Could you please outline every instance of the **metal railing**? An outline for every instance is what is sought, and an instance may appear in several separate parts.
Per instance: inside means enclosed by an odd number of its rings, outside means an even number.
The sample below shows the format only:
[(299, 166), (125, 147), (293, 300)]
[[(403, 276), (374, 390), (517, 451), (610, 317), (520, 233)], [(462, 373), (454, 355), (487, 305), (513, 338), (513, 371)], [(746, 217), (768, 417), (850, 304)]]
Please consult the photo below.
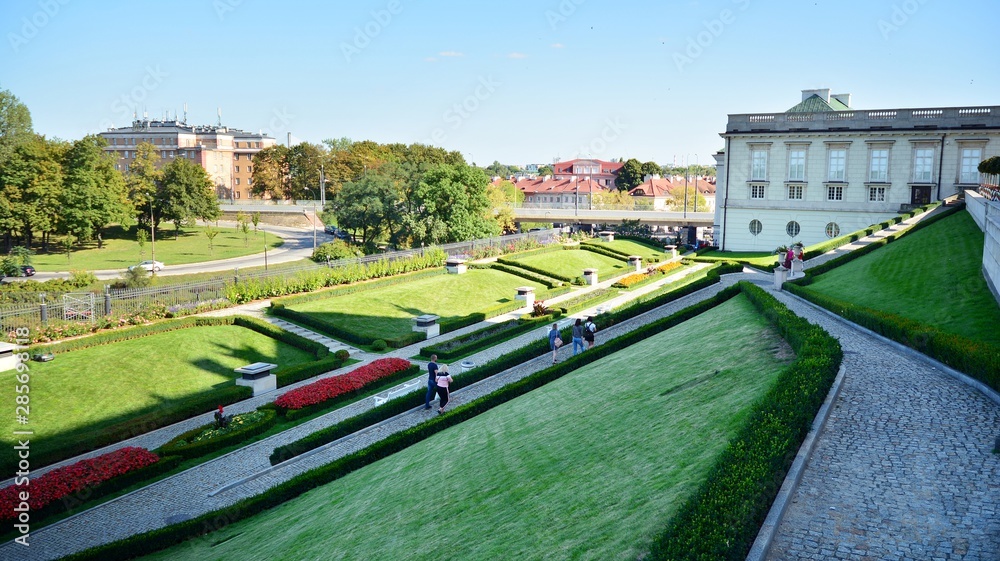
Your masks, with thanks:
[[(196, 282), (143, 288), (105, 288), (105, 292), (96, 294), (95, 316), (136, 314), (150, 306), (159, 305), (168, 307), (191, 306), (225, 299), (227, 286), (244, 279), (252, 278), (261, 279), (286, 276), (329, 268), (336, 268), (387, 260), (392, 261), (418, 255), (431, 248), (427, 247), (381, 253), (346, 259), (334, 260), (324, 264), (311, 262), (295, 266), (273, 267), (268, 270), (242, 271), (235, 269), (230, 273), (222, 273), (216, 278)], [(37, 293), (38, 302), (27, 302), (0, 304), (0, 326), (5, 334), (17, 327), (40, 328), (51, 320), (80, 320), (93, 321), (94, 317), (64, 318), (63, 303), (59, 300), (41, 297), (41, 293)], [(550, 229), (525, 233), (433, 246), (444, 251), (451, 257), (471, 257), (477, 250), (488, 247), (502, 246), (526, 239), (534, 239), (544, 244), (553, 240), (558, 231)]]

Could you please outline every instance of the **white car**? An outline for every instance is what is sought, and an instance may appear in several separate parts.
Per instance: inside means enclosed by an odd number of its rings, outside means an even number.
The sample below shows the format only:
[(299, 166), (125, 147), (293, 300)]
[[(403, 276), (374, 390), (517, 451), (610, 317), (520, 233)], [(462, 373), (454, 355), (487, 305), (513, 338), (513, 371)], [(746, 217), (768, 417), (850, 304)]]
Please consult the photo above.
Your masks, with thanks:
[(147, 260), (139, 263), (139, 264), (128, 267), (129, 270), (133, 270), (140, 267), (144, 269), (149, 272), (158, 272), (164, 267), (164, 263), (157, 261)]

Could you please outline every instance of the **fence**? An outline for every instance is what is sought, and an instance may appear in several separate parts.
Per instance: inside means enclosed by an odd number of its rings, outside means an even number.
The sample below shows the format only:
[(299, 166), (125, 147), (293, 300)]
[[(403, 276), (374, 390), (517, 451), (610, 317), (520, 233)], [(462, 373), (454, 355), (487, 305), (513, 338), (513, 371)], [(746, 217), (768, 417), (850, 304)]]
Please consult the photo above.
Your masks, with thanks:
[[(35, 301), (0, 306), (0, 326), (5, 334), (17, 327), (39, 328), (51, 320), (93, 321), (94, 316), (134, 314), (152, 305), (162, 305), (167, 307), (188, 306), (225, 299), (226, 286), (245, 278), (266, 278), (293, 275), (300, 272), (370, 263), (382, 260), (398, 260), (421, 254), (426, 248), (417, 248), (332, 261), (322, 264), (310, 262), (302, 265), (273, 267), (268, 270), (242, 271), (236, 269), (230, 273), (222, 273), (216, 278), (198, 282), (145, 288), (105, 289), (104, 293), (95, 295), (94, 313), (88, 316), (78, 313), (71, 307), (70, 317), (66, 317), (64, 301), (47, 298), (41, 292), (30, 298)], [(543, 230), (539, 231), (435, 246), (453, 257), (469, 257), (479, 248), (503, 246), (523, 239), (534, 239), (542, 243), (551, 242), (558, 230)]]

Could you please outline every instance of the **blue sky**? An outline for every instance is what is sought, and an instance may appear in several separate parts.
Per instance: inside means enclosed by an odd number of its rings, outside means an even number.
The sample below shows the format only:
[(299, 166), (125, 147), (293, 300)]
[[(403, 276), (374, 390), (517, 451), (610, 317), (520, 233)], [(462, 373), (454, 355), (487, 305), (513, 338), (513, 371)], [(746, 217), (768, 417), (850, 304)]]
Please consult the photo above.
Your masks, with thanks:
[(224, 125), (312, 142), (334, 137), (405, 143), (424, 142), (459, 151), (482, 166), (495, 160), (519, 165), (579, 157), (634, 158), (662, 163), (711, 162), (728, 114), (782, 111), (799, 102), (801, 89), (824, 88), (853, 94), (853, 106), (860, 109), (981, 105), (1000, 105), (999, 11), (992, 0), (856, 0), (776, 1), (754, 0), (645, 1), (563, 0), (481, 2), (390, 0), (329, 2), (242, 0), (154, 1), (6, 0), (0, 4), (0, 88), (11, 90), (31, 111), (36, 132), (70, 140), (131, 121), (133, 107), (157, 118), (188, 106), (188, 123), (215, 124), (219, 107)]

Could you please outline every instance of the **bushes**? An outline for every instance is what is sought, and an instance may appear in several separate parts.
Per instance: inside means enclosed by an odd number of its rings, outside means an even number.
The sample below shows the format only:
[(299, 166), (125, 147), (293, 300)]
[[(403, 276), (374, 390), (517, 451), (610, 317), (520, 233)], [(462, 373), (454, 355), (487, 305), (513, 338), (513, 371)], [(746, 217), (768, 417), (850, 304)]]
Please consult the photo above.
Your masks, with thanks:
[(357, 390), (373, 382), (390, 376), (398, 372), (409, 370), (413, 365), (405, 359), (393, 358), (382, 358), (374, 361), (345, 374), (329, 377), (287, 392), (274, 401), (274, 405), (283, 413), (290, 410), (298, 410), (310, 408), (312, 412), (326, 407), (314, 407), (334, 398)]
[(537, 273), (524, 268), (520, 265), (513, 265), (497, 262), (489, 265), (490, 268), (527, 279), (527, 280), (538, 283), (550, 289), (561, 286), (565, 283), (552, 277), (548, 273), (544, 274)]
[(196, 458), (245, 440), (265, 432), (275, 425), (277, 418), (277, 412), (270, 408), (262, 408), (257, 410), (263, 415), (262, 419), (243, 427), (237, 427), (222, 435), (215, 437), (191, 443), (187, 442), (215, 424), (201, 426), (181, 434), (160, 447), (156, 452), (161, 455), (177, 456), (185, 459)]
[(556, 274), (530, 265), (524, 264), (516, 260), (512, 259), (498, 258), (497, 263), (511, 267), (522, 269), (534, 273), (543, 277), (548, 277), (569, 283), (574, 280), (570, 277)]
[(593, 243), (588, 243), (584, 244), (581, 244), (580, 249), (606, 256), (621, 261), (628, 261), (629, 254), (606, 247), (597, 245)]

